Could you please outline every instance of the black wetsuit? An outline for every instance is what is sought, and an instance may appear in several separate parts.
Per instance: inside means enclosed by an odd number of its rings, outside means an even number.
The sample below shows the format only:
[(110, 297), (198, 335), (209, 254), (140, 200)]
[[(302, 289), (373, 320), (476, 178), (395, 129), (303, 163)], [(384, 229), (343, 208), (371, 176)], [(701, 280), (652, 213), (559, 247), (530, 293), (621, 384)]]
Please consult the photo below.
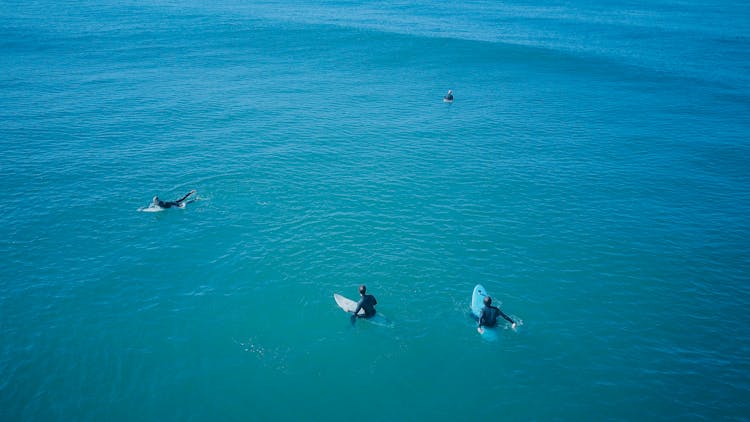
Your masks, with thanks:
[(453, 101), (454, 99), (453, 95), (451, 94), (449, 94), (444, 97), (444, 99), (447, 101)]
[(479, 319), (479, 327), (485, 326), (488, 327), (492, 327), (496, 325), (498, 316), (501, 316), (513, 325), (514, 321), (502, 312), (498, 307), (492, 306), (484, 306), (480, 314)]
[(157, 205), (162, 208), (170, 208), (174, 206), (179, 207), (183, 201), (193, 194), (192, 190), (191, 192), (187, 193), (185, 196), (180, 199), (176, 201), (169, 201), (165, 202), (160, 200), (159, 199)]
[(174, 206), (179, 206), (180, 204), (179, 202), (175, 201), (168, 201), (166, 202), (159, 200), (157, 205), (162, 208), (170, 208)]
[(368, 294), (362, 296), (361, 300), (359, 301), (355, 310), (353, 314), (359, 317), (363, 317), (358, 314), (360, 309), (364, 309), (365, 313), (364, 317), (369, 318), (375, 315), (376, 311), (374, 307), (377, 303), (377, 301), (373, 295), (366, 295)]

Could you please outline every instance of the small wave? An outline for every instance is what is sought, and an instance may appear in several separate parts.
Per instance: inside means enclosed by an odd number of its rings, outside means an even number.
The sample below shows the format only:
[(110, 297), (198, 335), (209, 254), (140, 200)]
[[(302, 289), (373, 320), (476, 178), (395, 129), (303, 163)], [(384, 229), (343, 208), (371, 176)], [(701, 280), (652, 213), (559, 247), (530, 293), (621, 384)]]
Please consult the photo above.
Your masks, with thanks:
[[(516, 322), (516, 326), (513, 330), (517, 332), (519, 328), (524, 325), (524, 321), (519, 317), (514, 314), (509, 315), (509, 316), (512, 320)], [(504, 329), (512, 329), (512, 324), (508, 323), (504, 325)]]
[(234, 344), (238, 345), (242, 351), (253, 355), (266, 367), (272, 368), (283, 373), (288, 373), (287, 362), (287, 357), (289, 350), (274, 348), (276, 349), (270, 349), (263, 346), (254, 338), (250, 337), (245, 342), (241, 342), (233, 338), (232, 340)]

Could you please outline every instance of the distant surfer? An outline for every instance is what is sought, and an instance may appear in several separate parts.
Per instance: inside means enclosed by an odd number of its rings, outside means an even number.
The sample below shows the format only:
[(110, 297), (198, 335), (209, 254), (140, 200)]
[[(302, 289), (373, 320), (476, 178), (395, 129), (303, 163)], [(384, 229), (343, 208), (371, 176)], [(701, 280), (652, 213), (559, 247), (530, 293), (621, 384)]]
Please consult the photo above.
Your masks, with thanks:
[[(374, 307), (377, 303), (377, 301), (373, 295), (366, 294), (366, 286), (362, 284), (359, 288), (359, 292), (361, 296), (361, 298), (356, 307), (352, 316), (352, 324), (356, 318), (369, 318), (373, 317), (377, 313)], [(361, 309), (364, 310), (364, 315), (360, 315), (358, 314)]]
[(449, 90), (447, 94), (445, 96), (443, 100), (446, 102), (452, 103), (454, 99), (454, 97), (452, 91), (453, 90)]
[(154, 196), (152, 204), (157, 207), (164, 209), (175, 207), (181, 207), (186, 204), (195, 201), (193, 200), (183, 203), (188, 197), (196, 193), (195, 189), (191, 191), (181, 198), (175, 201), (161, 201), (158, 196)]
[(484, 305), (479, 316), (478, 326), (477, 330), (480, 334), (484, 332), (484, 327), (494, 327), (497, 323), (497, 319), (499, 315), (512, 324), (512, 328), (515, 329), (516, 323), (509, 317), (501, 311), (498, 307), (492, 306), (492, 300), (490, 296), (485, 296), (483, 301)]

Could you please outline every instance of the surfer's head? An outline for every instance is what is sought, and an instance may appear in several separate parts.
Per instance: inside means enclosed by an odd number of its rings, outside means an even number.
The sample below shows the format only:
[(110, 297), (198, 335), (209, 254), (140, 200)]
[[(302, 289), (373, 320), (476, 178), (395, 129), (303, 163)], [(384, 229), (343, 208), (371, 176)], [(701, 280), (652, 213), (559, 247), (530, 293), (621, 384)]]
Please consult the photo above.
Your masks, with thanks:
[(492, 302), (492, 298), (489, 296), (485, 296), (483, 300), (485, 306), (490, 306)]
[(366, 287), (365, 285), (361, 285), (359, 288), (359, 292), (361, 295), (365, 295), (366, 293)]
[(154, 196), (152, 201), (153, 201), (154, 204), (158, 204), (159, 200), (158, 196)]

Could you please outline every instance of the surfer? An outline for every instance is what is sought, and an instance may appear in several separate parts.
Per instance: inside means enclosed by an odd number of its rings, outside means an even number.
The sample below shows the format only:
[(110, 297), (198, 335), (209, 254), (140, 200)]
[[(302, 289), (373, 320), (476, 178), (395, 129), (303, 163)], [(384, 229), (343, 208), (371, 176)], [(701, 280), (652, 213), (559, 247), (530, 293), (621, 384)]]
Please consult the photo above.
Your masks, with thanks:
[(453, 95), (452, 90), (449, 90), (445, 97), (444, 96), (444, 101), (447, 102), (452, 102), (454, 99)]
[(498, 307), (492, 306), (492, 300), (490, 296), (485, 296), (483, 301), (484, 305), (479, 316), (478, 326), (477, 330), (482, 334), (484, 330), (483, 327), (492, 327), (496, 325), (498, 316), (502, 316), (506, 320), (512, 324), (512, 328), (515, 329), (516, 323), (509, 317), (501, 311)]
[[(158, 196), (154, 196), (153, 201), (153, 205), (164, 209), (173, 207), (174, 206), (178, 207), (182, 206), (184, 201), (190, 196), (196, 192), (195, 190), (191, 190), (191, 191), (181, 198), (175, 201), (168, 201), (164, 202), (159, 199)], [(188, 203), (193, 201), (189, 201)]]
[[(377, 303), (377, 301), (373, 295), (366, 294), (366, 286), (362, 284), (359, 288), (359, 292), (361, 296), (361, 298), (356, 307), (352, 316), (352, 323), (357, 317), (368, 318), (372, 317), (377, 313), (374, 307)], [(362, 308), (365, 312), (364, 315), (357, 315)]]

